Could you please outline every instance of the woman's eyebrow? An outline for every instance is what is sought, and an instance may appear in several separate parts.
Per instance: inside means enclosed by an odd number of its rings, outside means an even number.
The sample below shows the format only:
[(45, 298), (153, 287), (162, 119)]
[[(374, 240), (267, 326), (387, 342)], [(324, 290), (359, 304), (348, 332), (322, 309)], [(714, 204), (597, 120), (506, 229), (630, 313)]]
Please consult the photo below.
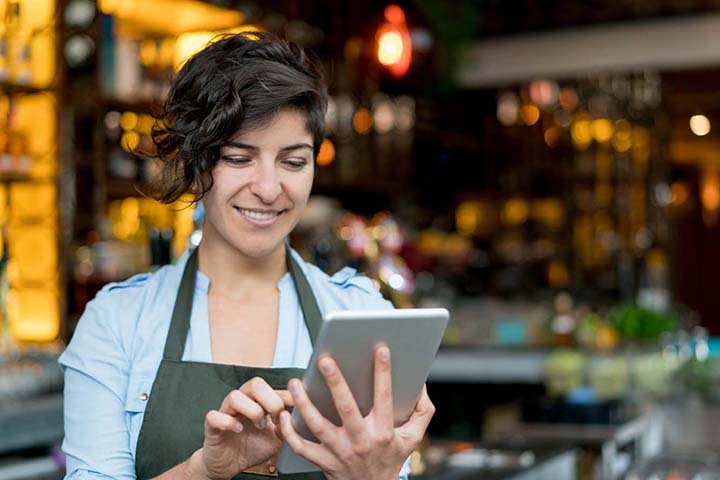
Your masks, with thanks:
[(297, 143), (299, 144), (295, 144), (284, 147), (279, 151), (283, 152), (287, 152), (296, 150), (301, 149), (307, 149), (314, 150), (312, 145), (305, 143)]
[[(260, 150), (257, 146), (252, 145), (230, 140), (226, 142), (226, 146), (231, 146), (237, 148), (250, 150), (256, 152)], [(307, 149), (314, 150), (313, 146), (307, 143), (299, 143), (287, 146), (280, 149), (281, 152), (288, 152), (300, 149)]]
[(230, 140), (226, 142), (226, 146), (231, 146), (236, 148), (252, 150), (253, 151), (259, 151), (259, 148), (255, 146), (235, 141)]

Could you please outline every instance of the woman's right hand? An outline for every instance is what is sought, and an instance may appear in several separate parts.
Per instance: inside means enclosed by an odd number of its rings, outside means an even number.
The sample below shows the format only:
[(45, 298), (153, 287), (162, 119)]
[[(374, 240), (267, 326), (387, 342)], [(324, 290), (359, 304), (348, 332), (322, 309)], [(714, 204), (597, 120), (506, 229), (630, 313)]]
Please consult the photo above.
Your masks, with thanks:
[(264, 462), (274, 456), (280, 449), (282, 442), (279, 436), (278, 418), (281, 412), (287, 408), (293, 406), (292, 396), (285, 390), (273, 390), (263, 378), (255, 377), (227, 395), (218, 410), (209, 411), (206, 416), (204, 446), (194, 454), (196, 465), (203, 477), (213, 480), (219, 479), (226, 480), (249, 468)]

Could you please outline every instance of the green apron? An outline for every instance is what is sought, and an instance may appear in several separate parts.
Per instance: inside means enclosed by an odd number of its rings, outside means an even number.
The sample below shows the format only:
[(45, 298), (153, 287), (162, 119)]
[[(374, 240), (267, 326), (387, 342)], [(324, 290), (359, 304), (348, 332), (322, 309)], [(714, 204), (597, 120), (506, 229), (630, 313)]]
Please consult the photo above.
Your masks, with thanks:
[[(190, 255), (184, 270), (176, 300), (162, 360), (150, 394), (139, 436), (135, 462), (137, 478), (141, 480), (154, 478), (186, 460), (204, 444), (204, 420), (207, 412), (219, 408), (226, 395), (254, 377), (262, 377), (273, 389), (286, 389), (289, 379), (302, 376), (304, 369), (247, 367), (221, 364), (182, 361), (183, 354), (190, 322), (198, 261), (197, 248)], [(287, 266), (295, 285), (307, 328), (313, 344), (322, 321), (320, 310), (307, 279), (288, 249), (286, 254)], [(319, 472), (278, 476), (283, 479), (302, 480), (322, 480), (326, 477)], [(244, 472), (233, 479), (257, 480), (265, 475)]]

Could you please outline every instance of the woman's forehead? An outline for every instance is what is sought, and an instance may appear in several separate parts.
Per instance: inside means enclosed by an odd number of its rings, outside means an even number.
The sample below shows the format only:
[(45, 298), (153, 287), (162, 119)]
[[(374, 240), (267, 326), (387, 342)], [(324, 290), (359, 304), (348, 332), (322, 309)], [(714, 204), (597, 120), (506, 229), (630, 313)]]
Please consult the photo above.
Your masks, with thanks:
[(281, 135), (292, 135), (300, 137), (308, 137), (312, 138), (312, 134), (308, 126), (308, 116), (304, 111), (286, 108), (280, 110), (275, 114), (260, 122), (252, 123), (243, 126), (230, 137), (231, 140), (237, 140), (254, 137), (273, 137)]

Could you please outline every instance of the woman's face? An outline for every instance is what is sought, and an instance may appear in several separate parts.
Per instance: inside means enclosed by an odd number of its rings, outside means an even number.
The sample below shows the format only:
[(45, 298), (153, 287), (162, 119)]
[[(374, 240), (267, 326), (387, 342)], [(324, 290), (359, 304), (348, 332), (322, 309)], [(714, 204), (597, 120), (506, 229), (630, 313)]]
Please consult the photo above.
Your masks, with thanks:
[(239, 131), (221, 150), (219, 160), (212, 173), (214, 184), (203, 200), (206, 211), (204, 237), (227, 244), (245, 256), (259, 258), (270, 254), (282, 247), (285, 239), (296, 225), (305, 207), (311, 190), (314, 172), (313, 157), (313, 138), (306, 126), (306, 115), (299, 111), (283, 109), (266, 125), (256, 129)]

